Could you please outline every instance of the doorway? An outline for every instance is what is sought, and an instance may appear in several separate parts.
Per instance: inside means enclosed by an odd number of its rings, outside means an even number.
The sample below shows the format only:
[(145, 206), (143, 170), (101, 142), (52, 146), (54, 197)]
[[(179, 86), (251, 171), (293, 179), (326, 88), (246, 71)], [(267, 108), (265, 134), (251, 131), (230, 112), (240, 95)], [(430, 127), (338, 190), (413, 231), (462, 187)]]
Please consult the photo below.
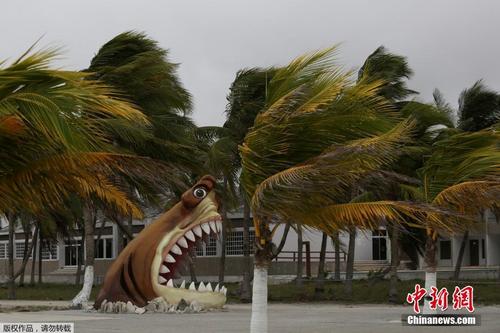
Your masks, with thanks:
[(372, 232), (372, 260), (387, 260), (387, 251), (386, 234), (386, 230), (376, 230)]
[(479, 266), (479, 240), (469, 240), (469, 244), (470, 262), (470, 266)]
[(76, 241), (66, 241), (65, 244), (65, 266), (76, 266), (78, 262), (78, 258), (82, 249), (82, 243), (81, 239)]

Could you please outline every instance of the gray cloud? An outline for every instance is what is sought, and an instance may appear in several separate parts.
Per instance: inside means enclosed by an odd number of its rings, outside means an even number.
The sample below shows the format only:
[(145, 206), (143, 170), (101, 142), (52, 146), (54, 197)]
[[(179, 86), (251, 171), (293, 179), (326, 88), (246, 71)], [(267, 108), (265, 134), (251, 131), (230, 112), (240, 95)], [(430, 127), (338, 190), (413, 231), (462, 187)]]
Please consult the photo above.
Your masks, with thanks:
[(279, 65), (304, 52), (342, 42), (339, 60), (349, 68), (357, 68), (376, 47), (383, 44), (390, 50), (407, 56), (415, 75), (410, 83), (410, 87), (421, 92), (419, 99), (430, 101), (433, 88), (438, 87), (455, 107), (459, 92), (481, 77), (492, 88), (500, 90), (500, 48), (497, 44), (500, 22), (497, 18), (500, 8), (500, 2), (483, 0), (473, 1), (452, 0), (418, 1), (411, 0), (373, 1), (293, 1), (289, 0), (217, 1), (196, 1), (92, 0), (80, 1), (46, 0), (42, 1), (1, 1), (2, 19), (0, 23), (0, 59), (15, 58), (43, 34), (41, 45), (53, 44), (66, 46), (65, 58), (60, 64), (72, 69), (85, 68), (100, 46), (118, 33), (128, 30), (144, 31), (170, 51), (171, 61), (181, 63), (180, 75), (185, 85), (194, 95), (195, 105), (194, 118), (199, 125), (221, 125), (224, 119), (225, 97), (237, 70), (244, 67)]

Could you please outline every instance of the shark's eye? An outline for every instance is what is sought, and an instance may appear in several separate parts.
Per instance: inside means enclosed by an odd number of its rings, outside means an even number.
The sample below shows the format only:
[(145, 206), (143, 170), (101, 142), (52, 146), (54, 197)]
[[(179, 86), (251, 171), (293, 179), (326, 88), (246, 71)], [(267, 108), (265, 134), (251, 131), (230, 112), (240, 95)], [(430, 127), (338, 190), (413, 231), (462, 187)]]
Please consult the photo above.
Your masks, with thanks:
[(207, 195), (207, 190), (203, 187), (198, 187), (194, 189), (193, 194), (196, 198), (201, 199), (205, 198)]

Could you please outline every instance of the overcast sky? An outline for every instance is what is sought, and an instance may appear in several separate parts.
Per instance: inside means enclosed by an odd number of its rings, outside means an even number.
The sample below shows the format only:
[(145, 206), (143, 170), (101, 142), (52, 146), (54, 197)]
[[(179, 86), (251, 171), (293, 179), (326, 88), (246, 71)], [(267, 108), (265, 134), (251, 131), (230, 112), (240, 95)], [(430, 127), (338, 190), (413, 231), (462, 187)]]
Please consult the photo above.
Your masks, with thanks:
[(143, 31), (170, 50), (170, 60), (181, 64), (179, 74), (185, 86), (194, 96), (195, 108), (193, 116), (198, 125), (219, 125), (223, 123), (228, 88), (238, 69), (255, 66), (282, 65), (301, 53), (341, 42), (340, 59), (349, 69), (359, 67), (367, 56), (379, 45), (385, 45), (390, 51), (407, 56), (415, 74), (410, 83), (411, 88), (421, 92), (419, 99), (430, 102), (433, 89), (438, 87), (455, 107), (461, 90), (482, 77), (490, 88), (500, 90), (500, 48), (499, 44), (500, 22), (500, 1), (492, 0), (431, 0), (301, 1), (254, 0), (250, 1), (226, 0), (211, 1), (81, 0), (46, 0), (42, 1), (2, 0), (0, 7), (3, 16), (0, 22), (0, 59), (12, 58), (19, 55), (43, 34), (41, 45), (63, 45), (66, 51), (63, 65), (70, 69), (81, 69), (86, 67), (101, 45), (119, 33), (129, 30)]

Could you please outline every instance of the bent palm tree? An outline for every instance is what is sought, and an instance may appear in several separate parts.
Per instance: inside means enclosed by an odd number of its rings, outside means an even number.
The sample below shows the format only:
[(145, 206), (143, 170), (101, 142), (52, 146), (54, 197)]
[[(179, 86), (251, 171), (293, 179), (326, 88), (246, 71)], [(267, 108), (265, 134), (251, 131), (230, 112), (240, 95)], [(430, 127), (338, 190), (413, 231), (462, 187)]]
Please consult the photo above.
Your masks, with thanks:
[[(77, 72), (50, 69), (50, 62), (58, 54), (57, 50), (49, 50), (33, 53), (29, 51), (12, 63), (0, 69), (0, 212), (7, 213), (23, 211), (38, 217), (48, 210), (56, 210), (62, 206), (69, 195), (76, 194), (84, 199), (97, 198), (124, 213), (141, 216), (141, 211), (109, 176), (119, 173), (128, 175), (132, 178), (142, 176), (142, 172), (150, 167), (151, 161), (143, 159), (117, 151), (114, 146), (107, 122), (111, 120), (121, 121), (124, 131), (128, 128), (145, 131), (149, 123), (143, 114), (116, 94), (112, 89), (98, 81), (88, 79), (88, 74)], [(8, 280), (13, 291), (15, 277), (12, 273)]]
[[(432, 153), (420, 171), (422, 186), (413, 189), (414, 199), (431, 204), (437, 208), (455, 211), (460, 215), (446, 217), (446, 228), (440, 230), (448, 233), (466, 229), (471, 226), (466, 222), (475, 219), (482, 209), (490, 207), (497, 203), (500, 196), (500, 153), (498, 146), (500, 135), (494, 131), (486, 130), (472, 133), (462, 133), (437, 141), (433, 146)], [(436, 244), (439, 230), (428, 224), (425, 248), (425, 258), (426, 270), (425, 281), (426, 289), (436, 285)], [(442, 218), (430, 212), (425, 219), (429, 221)], [(430, 312), (429, 302), (425, 302), (424, 312)]]
[(254, 127), (250, 129), (240, 149), (243, 167), (241, 181), (253, 207), (256, 241), (251, 332), (267, 332), (267, 272), (272, 252), (272, 238), (278, 224), (288, 221), (324, 231), (328, 234), (354, 226), (372, 228), (377, 225), (382, 217), (398, 222), (404, 214), (412, 216), (419, 211), (408, 204), (387, 201), (338, 204), (345, 201), (362, 178), (394, 161), (399, 147), (407, 140), (413, 124), (408, 121), (402, 122), (384, 98), (377, 94), (382, 83), (378, 81), (367, 82), (363, 80), (355, 84), (351, 73), (343, 71), (334, 61), (335, 47), (299, 57), (285, 67), (278, 70), (270, 81), (264, 110), (257, 116)]

